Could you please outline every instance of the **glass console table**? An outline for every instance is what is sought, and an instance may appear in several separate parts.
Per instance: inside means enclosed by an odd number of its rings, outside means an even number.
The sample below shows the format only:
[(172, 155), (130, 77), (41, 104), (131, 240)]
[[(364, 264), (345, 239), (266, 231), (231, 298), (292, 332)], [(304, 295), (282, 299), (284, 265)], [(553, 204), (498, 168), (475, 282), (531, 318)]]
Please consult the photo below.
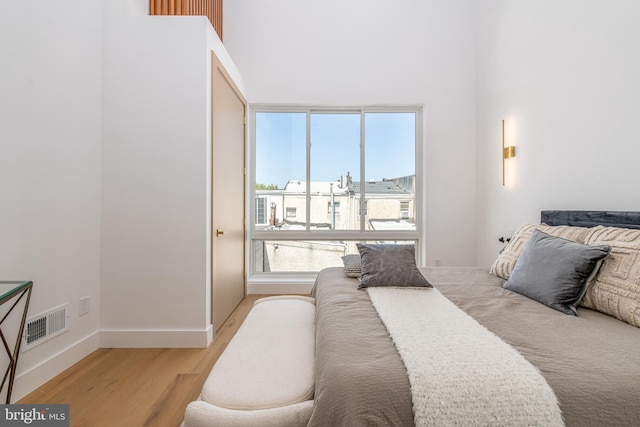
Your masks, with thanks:
[[(0, 394), (4, 389), (6, 383), (7, 386), (6, 403), (10, 405), (11, 393), (13, 388), (18, 359), (30, 299), (33, 283), (32, 281), (0, 281), (0, 306), (10, 303), (13, 303), (8, 310), (0, 320), (0, 336), (4, 350), (9, 357), (9, 363), (4, 373), (0, 387)], [(22, 309), (20, 326), (13, 349), (11, 349), (6, 337), (5, 332), (2, 328), (6, 325), (5, 321), (23, 298), (26, 298)]]

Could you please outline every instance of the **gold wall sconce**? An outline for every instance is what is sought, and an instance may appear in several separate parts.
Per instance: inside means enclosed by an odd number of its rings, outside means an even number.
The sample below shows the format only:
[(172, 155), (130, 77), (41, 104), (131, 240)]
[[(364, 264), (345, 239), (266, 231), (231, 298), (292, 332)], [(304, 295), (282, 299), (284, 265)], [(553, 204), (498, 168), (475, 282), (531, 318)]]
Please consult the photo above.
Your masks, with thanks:
[(505, 120), (502, 120), (502, 185), (505, 186), (505, 160), (511, 158), (515, 157), (516, 153), (515, 152), (515, 146), (505, 146)]

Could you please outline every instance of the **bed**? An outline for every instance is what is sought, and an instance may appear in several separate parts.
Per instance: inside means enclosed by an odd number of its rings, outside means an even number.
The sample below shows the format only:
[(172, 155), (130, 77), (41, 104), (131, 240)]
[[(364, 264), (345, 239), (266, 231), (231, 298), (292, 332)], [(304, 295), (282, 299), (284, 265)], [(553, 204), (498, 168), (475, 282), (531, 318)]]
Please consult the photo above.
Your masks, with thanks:
[[(551, 389), (553, 403), (561, 415), (560, 423), (569, 426), (640, 426), (640, 309), (634, 310), (640, 278), (640, 256), (640, 232), (625, 229), (640, 227), (640, 213), (586, 211), (544, 211), (540, 217), (550, 235), (563, 230), (582, 244), (608, 246), (611, 252), (600, 261), (589, 278), (593, 283), (580, 303), (592, 307), (576, 306), (577, 315), (571, 315), (503, 287), (508, 280), (498, 275), (516, 277), (515, 269), (528, 241), (541, 234), (538, 225), (523, 226), (497, 260), (509, 266), (493, 265), (490, 274), (486, 268), (419, 268), (434, 290), (414, 289), (397, 290), (398, 294), (386, 294), (387, 290), (358, 289), (359, 279), (347, 276), (343, 268), (328, 268), (319, 273), (312, 295), (316, 300), (316, 346), (314, 407), (309, 426), (344, 426), (473, 425), (513, 425), (511, 418), (501, 416), (503, 410), (515, 405), (528, 405), (533, 398), (530, 390), (518, 397), (513, 389), (502, 389), (502, 383), (511, 382), (512, 374), (496, 382), (502, 371), (493, 371), (485, 359), (463, 376), (457, 375), (458, 367), (449, 373), (450, 366), (465, 366), (485, 352), (485, 346), (472, 347), (464, 354), (457, 350), (435, 350), (442, 340), (454, 336), (451, 311), (444, 311), (446, 319), (421, 318), (425, 312), (437, 312), (440, 308), (423, 309), (415, 318), (401, 320), (411, 337), (426, 336), (427, 349), (415, 362), (408, 362), (410, 353), (399, 353), (406, 342), (390, 334), (389, 314), (382, 315), (378, 304), (392, 295), (399, 295), (409, 317), (416, 313), (409, 307), (420, 297), (432, 298), (436, 292), (477, 323), (524, 359)], [(605, 274), (620, 275), (622, 265), (625, 273), (619, 282), (629, 285), (617, 306), (627, 305), (626, 311), (603, 313), (599, 305), (611, 300), (606, 286), (617, 286), (605, 281)], [(430, 394), (427, 406), (418, 408), (410, 363), (417, 363), (434, 370), (419, 393)], [(534, 414), (517, 422), (524, 425), (548, 425), (556, 423)], [(476, 415), (490, 405), (487, 419)], [(462, 346), (474, 340), (463, 335)], [(467, 396), (470, 388), (475, 388), (477, 396)], [(470, 380), (477, 383), (468, 388)]]

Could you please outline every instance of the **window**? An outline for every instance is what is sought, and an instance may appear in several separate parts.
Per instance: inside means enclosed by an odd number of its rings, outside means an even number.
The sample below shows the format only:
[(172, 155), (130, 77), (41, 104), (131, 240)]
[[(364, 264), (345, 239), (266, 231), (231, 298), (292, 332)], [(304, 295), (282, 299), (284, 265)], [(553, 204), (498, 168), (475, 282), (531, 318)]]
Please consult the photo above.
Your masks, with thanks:
[(403, 219), (408, 219), (410, 216), (409, 210), (410, 206), (410, 201), (400, 201), (400, 218)]
[(257, 224), (266, 224), (266, 197), (256, 197), (255, 202), (256, 225)]
[[(417, 171), (420, 110), (416, 108), (362, 109), (337, 110), (333, 109), (259, 108), (253, 109), (254, 162), (251, 177), (255, 190), (256, 216), (250, 233), (254, 272), (317, 271), (325, 267), (342, 264), (341, 257), (348, 253), (357, 253), (356, 242), (419, 242), (421, 233), (414, 206), (420, 206)], [(281, 220), (274, 221), (270, 227), (260, 227), (259, 198), (267, 195), (271, 203), (279, 207)]]
[(360, 204), (358, 204), (358, 215), (362, 215), (362, 204), (364, 204), (364, 216), (367, 216), (367, 210), (368, 202), (369, 201), (365, 200)]
[(332, 202), (328, 202), (327, 204), (328, 208), (328, 214), (331, 215), (335, 212), (336, 216), (340, 214), (340, 202), (333, 202), (333, 210), (332, 207)]

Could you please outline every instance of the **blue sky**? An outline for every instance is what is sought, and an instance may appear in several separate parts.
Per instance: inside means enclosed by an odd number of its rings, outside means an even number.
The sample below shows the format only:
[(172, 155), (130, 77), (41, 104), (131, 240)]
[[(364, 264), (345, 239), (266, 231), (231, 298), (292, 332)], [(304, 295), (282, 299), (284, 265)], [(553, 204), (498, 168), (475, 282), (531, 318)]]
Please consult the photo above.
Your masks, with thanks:
[[(264, 184), (277, 184), (280, 189), (290, 180), (306, 181), (306, 113), (260, 112), (256, 114), (256, 182)], [(360, 181), (360, 113), (312, 113), (310, 117), (311, 141), (311, 181), (334, 181), (349, 172), (355, 181)], [(365, 180), (391, 178), (415, 174), (415, 113), (365, 113)]]

